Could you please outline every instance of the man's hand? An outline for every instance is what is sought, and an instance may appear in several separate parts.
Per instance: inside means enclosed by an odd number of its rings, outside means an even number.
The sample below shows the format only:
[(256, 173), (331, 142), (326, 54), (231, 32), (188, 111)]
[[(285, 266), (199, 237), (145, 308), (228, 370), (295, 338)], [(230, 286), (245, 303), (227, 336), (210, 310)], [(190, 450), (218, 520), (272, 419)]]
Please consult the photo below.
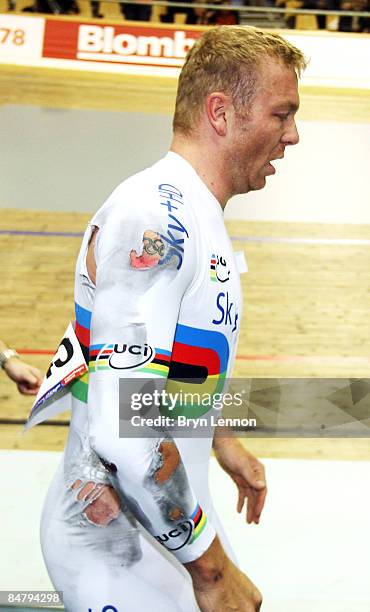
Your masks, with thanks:
[(267, 492), (264, 467), (261, 462), (245, 449), (237, 438), (216, 436), (213, 445), (215, 455), (220, 465), (229, 475), (234, 481), (238, 489), (238, 493), (237, 512), (241, 512), (247, 497), (247, 506), (246, 519), (248, 523), (259, 523), (261, 513), (263, 509)]
[(259, 612), (262, 602), (262, 595), (248, 577), (239, 570), (230, 561), (222, 577), (216, 584), (206, 587), (198, 587), (194, 586), (194, 591), (197, 602), (202, 612)]
[(10, 379), (14, 381), (17, 385), (18, 390), (21, 394), (28, 395), (36, 395), (41, 385), (43, 376), (40, 371), (36, 368), (19, 360), (18, 358), (13, 357), (8, 359), (4, 365), (4, 370)]
[(262, 602), (262, 596), (257, 588), (227, 557), (217, 536), (207, 551), (197, 560), (185, 565), (192, 578), (195, 596), (201, 612), (259, 612)]
[[(103, 527), (107, 526), (111, 521), (117, 518), (120, 512), (120, 501), (118, 495), (112, 486), (88, 481), (78, 493), (77, 500), (81, 502), (88, 502), (89, 505), (85, 508), (84, 513), (88, 520), (92, 523), (98, 526)], [(82, 485), (82, 481), (78, 479), (73, 484), (71, 489), (76, 490)]]

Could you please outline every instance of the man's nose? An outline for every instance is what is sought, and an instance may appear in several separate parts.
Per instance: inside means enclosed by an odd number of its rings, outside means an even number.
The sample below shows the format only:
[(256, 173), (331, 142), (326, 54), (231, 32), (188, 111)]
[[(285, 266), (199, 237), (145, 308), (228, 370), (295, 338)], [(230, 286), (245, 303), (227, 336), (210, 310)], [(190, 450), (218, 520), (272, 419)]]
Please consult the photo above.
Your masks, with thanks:
[(289, 124), (288, 128), (284, 134), (282, 139), (285, 145), (294, 145), (298, 144), (299, 140), (299, 136), (295, 120), (293, 117), (289, 123)]

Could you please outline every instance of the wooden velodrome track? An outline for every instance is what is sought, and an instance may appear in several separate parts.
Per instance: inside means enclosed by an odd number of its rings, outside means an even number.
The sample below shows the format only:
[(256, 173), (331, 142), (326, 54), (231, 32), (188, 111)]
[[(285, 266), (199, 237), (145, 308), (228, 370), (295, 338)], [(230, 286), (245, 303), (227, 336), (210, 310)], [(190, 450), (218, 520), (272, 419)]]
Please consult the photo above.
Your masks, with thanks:
[[(250, 272), (243, 276), (244, 314), (235, 372), (238, 377), (262, 376), (305, 377), (370, 377), (370, 277), (369, 272), (370, 244), (339, 244), (334, 241), (330, 244), (293, 242), (234, 242), (235, 249), (246, 249)], [(42, 369), (46, 368), (68, 321), (72, 318), (74, 264), (80, 241), (79, 237), (36, 235), (17, 235), (6, 230), (45, 232), (82, 232), (90, 215), (78, 213), (39, 212), (0, 208), (1, 291), (0, 296), (0, 337), (20, 352), (24, 359)], [(176, 85), (172, 79), (150, 78), (2, 65), (0, 69), (0, 104), (23, 104), (53, 107), (82, 108), (144, 112), (172, 112)], [(21, 423), (30, 411), (30, 400), (19, 395), (12, 384), (0, 372), (0, 448), (58, 450), (63, 447), (68, 425), (46, 425), (37, 427), (24, 436)], [(348, 459), (370, 459), (369, 440), (247, 439), (247, 447), (262, 456)], [(369, 94), (358, 91), (305, 89), (301, 93), (300, 119), (330, 120), (335, 114), (336, 120), (370, 122)], [(336, 239), (370, 239), (370, 226), (297, 224), (257, 222), (230, 222), (230, 235)], [(68, 415), (62, 415), (57, 421), (68, 421)]]

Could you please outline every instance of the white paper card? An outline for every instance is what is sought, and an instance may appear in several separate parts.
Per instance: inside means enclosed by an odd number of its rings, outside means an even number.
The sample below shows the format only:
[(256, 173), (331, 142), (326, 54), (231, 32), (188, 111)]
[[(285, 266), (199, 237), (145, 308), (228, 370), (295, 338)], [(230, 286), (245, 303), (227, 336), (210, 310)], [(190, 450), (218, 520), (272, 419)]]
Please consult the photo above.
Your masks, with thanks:
[(239, 274), (242, 274), (248, 272), (248, 265), (246, 260), (245, 253), (244, 251), (234, 251), (234, 254), (237, 267)]
[[(72, 381), (81, 376), (88, 371), (88, 367), (85, 361), (80, 344), (77, 338), (72, 324), (70, 323), (54, 356), (40, 388), (26, 425), (26, 429), (70, 407), (65, 396), (68, 386)], [(59, 401), (57, 407), (56, 401), (62, 399), (65, 401)]]

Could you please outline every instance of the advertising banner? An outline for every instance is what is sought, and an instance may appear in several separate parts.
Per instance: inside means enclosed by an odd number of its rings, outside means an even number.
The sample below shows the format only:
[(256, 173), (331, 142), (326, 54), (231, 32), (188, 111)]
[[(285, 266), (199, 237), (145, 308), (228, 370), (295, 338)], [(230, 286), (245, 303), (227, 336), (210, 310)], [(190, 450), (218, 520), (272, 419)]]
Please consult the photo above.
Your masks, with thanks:
[(39, 60), (42, 56), (45, 19), (41, 17), (34, 17), (32, 18), (14, 15), (0, 14), (0, 61), (15, 63), (27, 60)]
[(181, 67), (187, 52), (202, 32), (159, 27), (149, 27), (126, 24), (118, 25), (74, 22), (62, 20), (47, 20), (46, 25), (43, 53), (43, 57), (73, 60), (83, 60), (98, 62), (160, 67)]
[[(137, 23), (125, 21), (110, 22), (71, 17), (43, 17), (0, 14), (0, 62), (46, 67), (103, 72), (115, 72), (139, 75), (177, 77), (188, 51), (207, 28), (159, 24), (149, 22)], [(303, 51), (309, 60), (308, 68), (303, 74), (301, 82), (303, 86), (370, 89), (370, 35), (355, 35), (323, 31), (284, 31), (278, 32)]]

